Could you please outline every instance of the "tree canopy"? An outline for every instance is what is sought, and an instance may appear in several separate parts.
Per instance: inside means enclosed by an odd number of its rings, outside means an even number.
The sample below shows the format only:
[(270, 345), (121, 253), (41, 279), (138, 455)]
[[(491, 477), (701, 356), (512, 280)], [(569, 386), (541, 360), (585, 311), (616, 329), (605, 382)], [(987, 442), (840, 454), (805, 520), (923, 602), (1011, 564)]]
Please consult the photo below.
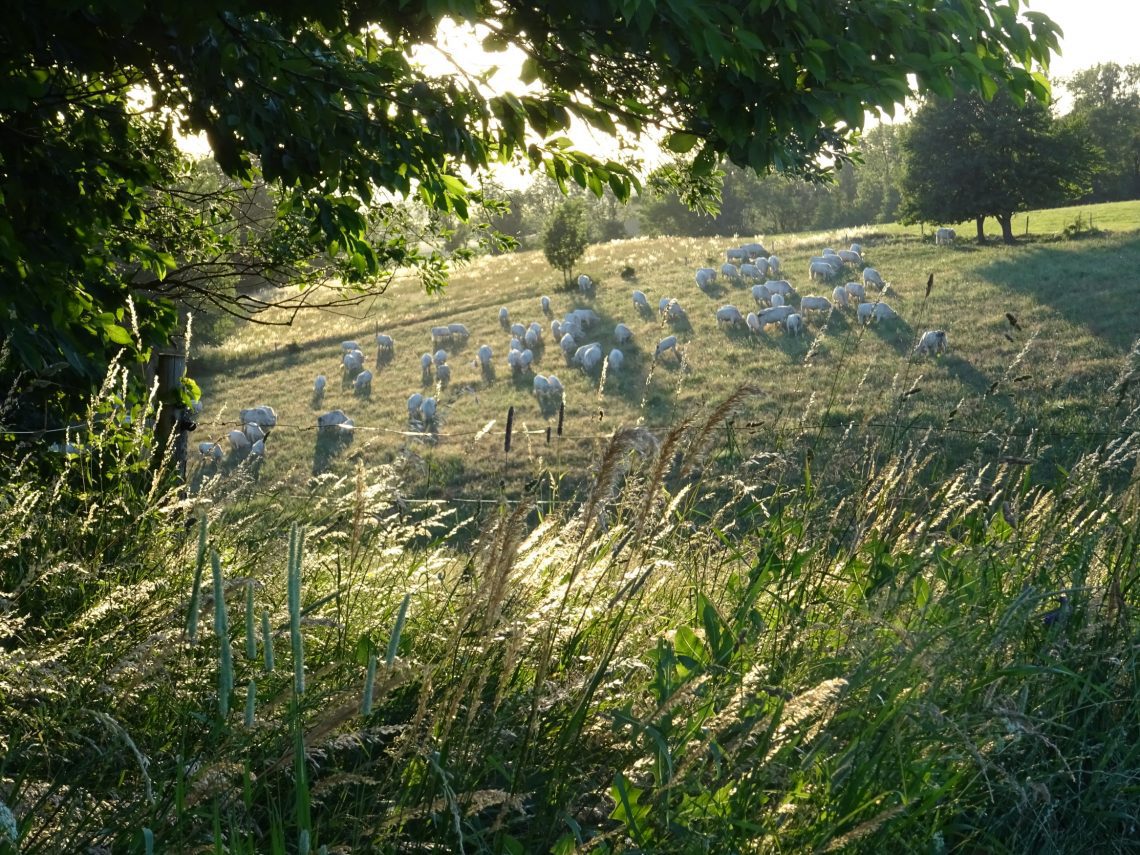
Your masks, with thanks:
[(1104, 63), (1079, 71), (1063, 81), (1073, 98), (1072, 115), (1082, 118), (1094, 144), (1105, 154), (1103, 170), (1093, 176), (1093, 189), (1089, 197), (1091, 201), (1111, 201), (1140, 198), (1140, 64), (1122, 66), (1116, 63)]
[[(892, 109), (911, 93), (910, 74), (922, 89), (948, 94), (955, 79), (990, 96), (1002, 89), (1016, 98), (1047, 95), (1047, 79), (1030, 65), (1045, 62), (1057, 45), (1056, 25), (1039, 13), (1018, 14), (1017, 0), (785, 0), (596, 0), (584, 4), (528, 0), (383, 3), (239, 0), (40, 2), (11, 7), (0, 35), (0, 275), (6, 287), (0, 330), (8, 351), (3, 374), (30, 372), (46, 382), (61, 409), (96, 382), (116, 353), (140, 360), (176, 330), (175, 300), (196, 295), (248, 315), (273, 302), (234, 289), (235, 279), (252, 274), (272, 284), (314, 285), (330, 277), (362, 290), (382, 288), (397, 268), (419, 268), (430, 287), (444, 282), (449, 261), (400, 216), (399, 201), (415, 197), (437, 211), (464, 219), (483, 196), (467, 176), (512, 160), (601, 194), (606, 187), (623, 200), (639, 183), (629, 166), (580, 153), (566, 137), (572, 117), (606, 133), (633, 135), (652, 130), (685, 159), (689, 178), (708, 176), (723, 157), (756, 170), (819, 178), (849, 156), (866, 109)], [(475, 25), (487, 51), (513, 45), (522, 50), (525, 93), (491, 93), (485, 75), (431, 73), (415, 60), (415, 47), (432, 43), (444, 17)], [(193, 184), (174, 132), (205, 134), (224, 180), (212, 188)]]
[(952, 98), (929, 97), (915, 113), (903, 135), (902, 221), (909, 222), (957, 223), (972, 220), (976, 223), (978, 243), (984, 243), (983, 219), (993, 217), (999, 222), (1005, 242), (1013, 242), (1012, 217), (1015, 212), (1063, 203), (1084, 193), (1097, 159), (1084, 134), (1070, 123), (1053, 118), (1047, 105), (1032, 99), (1019, 104), (1006, 92), (998, 92), (989, 102), (973, 92), (960, 91)]

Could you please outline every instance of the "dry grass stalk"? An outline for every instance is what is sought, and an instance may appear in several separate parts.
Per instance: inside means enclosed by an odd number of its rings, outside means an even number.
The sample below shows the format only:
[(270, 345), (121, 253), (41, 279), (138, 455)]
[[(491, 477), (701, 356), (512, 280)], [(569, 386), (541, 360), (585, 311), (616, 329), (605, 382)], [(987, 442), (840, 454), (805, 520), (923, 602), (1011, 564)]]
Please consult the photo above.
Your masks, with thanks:
[(788, 701), (782, 710), (776, 734), (761, 765), (767, 765), (791, 738), (790, 734), (809, 720), (815, 719), (813, 726), (802, 742), (810, 741), (826, 724), (837, 709), (839, 699), (848, 686), (848, 681), (843, 678), (833, 678), (824, 681)]
[(519, 501), (500, 527), (496, 544), (482, 575), (483, 589), (481, 598), (485, 604), (482, 629), (485, 633), (498, 622), (507, 590), (507, 582), (514, 567), (518, 549), (526, 533), (526, 520), (535, 506), (533, 497), (528, 497)]
[(861, 839), (868, 837), (890, 820), (904, 812), (907, 806), (900, 804), (886, 810), (872, 818), (862, 823), (839, 837), (834, 839), (822, 850), (826, 853), (840, 851)]
[(709, 446), (709, 440), (714, 431), (726, 422), (739, 408), (747, 398), (761, 394), (761, 388), (751, 385), (746, 385), (739, 388), (719, 405), (697, 431), (686, 452), (686, 462), (682, 472), (682, 477), (690, 477), (694, 471), (702, 465)]
[(643, 487), (643, 499), (634, 516), (635, 528), (632, 543), (636, 545), (640, 543), (648, 524), (656, 519), (654, 513), (654, 506), (660, 499), (660, 491), (665, 479), (667, 467), (671, 464), (681, 441), (691, 424), (690, 420), (684, 419), (669, 431), (661, 442), (657, 454), (657, 459)]
[(627, 455), (635, 450), (647, 458), (658, 452), (656, 440), (651, 433), (643, 428), (634, 427), (620, 429), (613, 434), (602, 456), (594, 479), (594, 483), (580, 516), (586, 533), (599, 512), (615, 495), (620, 478), (627, 470)]

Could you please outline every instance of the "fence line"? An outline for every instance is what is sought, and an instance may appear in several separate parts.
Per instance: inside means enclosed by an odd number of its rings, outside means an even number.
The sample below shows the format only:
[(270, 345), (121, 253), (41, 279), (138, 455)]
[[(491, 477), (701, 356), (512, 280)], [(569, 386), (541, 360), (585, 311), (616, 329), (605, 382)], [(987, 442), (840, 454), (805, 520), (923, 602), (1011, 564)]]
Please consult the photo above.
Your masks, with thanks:
[[(1099, 431), (1093, 430), (1059, 430), (1047, 428), (1034, 428), (1017, 431), (994, 428), (974, 428), (945, 425), (894, 422), (852, 420), (847, 422), (803, 424), (801, 433), (810, 433), (819, 430), (846, 431), (854, 427), (942, 433), (981, 436), (993, 434), (1008, 437), (1026, 438), (1030, 437), (1123, 439), (1140, 430)], [(491, 425), (476, 430), (464, 432), (441, 432), (406, 430), (355, 424), (353, 431), (372, 431), (404, 436), (436, 439), (447, 438), (459, 439), (489, 435)], [(591, 434), (573, 433), (565, 430), (557, 437), (563, 440), (608, 440), (614, 436), (614, 432)], [(743, 423), (728, 422), (733, 430), (759, 432), (771, 425), (761, 421), (751, 421)], [(637, 425), (622, 425), (641, 428), (660, 438), (673, 429), (675, 425), (659, 426)], [(315, 426), (280, 423), (271, 428), (311, 432), (319, 432), (320, 428)], [(527, 429), (515, 428), (512, 433), (528, 435), (546, 435), (548, 428)], [(242, 423), (225, 421), (218, 425), (240, 427)], [(551, 426), (552, 439), (556, 436)]]
[[(993, 428), (973, 428), (948, 425), (874, 421), (865, 422), (852, 420), (845, 422), (803, 424), (801, 432), (806, 433), (826, 430), (843, 432), (850, 430), (853, 426), (867, 428), (979, 436), (992, 435), (1021, 438), (1036, 437), (1046, 438), (1116, 440), (1124, 439), (1137, 431), (1060, 430), (1042, 427), (1017, 431)], [(368, 431), (415, 438), (446, 439), (462, 439), (489, 435), (496, 419), (479, 429), (462, 432), (437, 432), (421, 430), (402, 430), (375, 425), (354, 425), (353, 431)], [(85, 422), (61, 427), (17, 430), (0, 427), (0, 435), (27, 436), (40, 437), (51, 434), (74, 432), (100, 426)], [(557, 438), (564, 440), (607, 440), (613, 437), (614, 432), (593, 434), (571, 433), (564, 430)], [(760, 420), (742, 423), (730, 423), (732, 430), (758, 432), (769, 426)], [(270, 430), (292, 430), (300, 432), (320, 432), (319, 426), (278, 423)], [(544, 435), (549, 431), (555, 436), (553, 427), (545, 428), (515, 428), (511, 433), (525, 435)], [(659, 438), (672, 430), (674, 426), (660, 426), (632, 425), (648, 431)], [(222, 427), (240, 428), (243, 422), (226, 420), (210, 424)]]

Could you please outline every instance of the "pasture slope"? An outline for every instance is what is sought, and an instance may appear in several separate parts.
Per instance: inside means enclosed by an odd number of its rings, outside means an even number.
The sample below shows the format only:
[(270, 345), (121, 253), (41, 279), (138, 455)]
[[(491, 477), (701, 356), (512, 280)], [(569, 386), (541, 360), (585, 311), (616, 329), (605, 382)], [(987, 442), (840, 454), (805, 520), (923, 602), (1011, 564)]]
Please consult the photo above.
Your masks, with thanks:
[[(341, 407), (358, 425), (354, 445), (330, 465), (333, 472), (348, 472), (357, 460), (370, 467), (393, 465), (408, 493), (447, 497), (524, 480), (549, 467), (572, 476), (588, 467), (604, 441), (620, 425), (642, 425), (660, 434), (686, 415), (698, 419), (746, 382), (761, 389), (742, 406), (736, 438), (744, 455), (807, 444), (842, 471), (851, 460), (830, 453), (888, 431), (897, 441), (933, 428), (927, 439), (953, 460), (965, 454), (1042, 454), (1061, 462), (1070, 439), (1097, 438), (1112, 418), (1114, 384), (1140, 327), (1135, 309), (1140, 303), (1140, 204), (1118, 204), (1030, 213), (1031, 233), (1018, 246), (977, 246), (961, 233), (956, 247), (937, 247), (915, 227), (892, 226), (784, 236), (634, 239), (591, 246), (577, 268), (599, 282), (595, 299), (567, 290), (538, 251), (482, 258), (456, 271), (444, 295), (426, 296), (414, 280), (396, 279), (385, 294), (351, 313), (301, 315), (291, 328), (246, 325), (221, 346), (192, 355), (191, 372), (202, 385), (205, 408), (195, 440), (223, 439), (241, 408), (265, 403), (277, 408), (281, 425), (269, 441), (261, 482), (301, 484), (315, 471), (316, 413)], [(806, 335), (794, 339), (775, 326), (758, 336), (717, 328), (713, 312), (724, 303), (755, 309), (748, 288), (718, 280), (715, 296), (699, 292), (693, 275), (697, 266), (721, 266), (726, 249), (754, 238), (779, 257), (797, 293), (830, 295), (831, 284), (808, 282), (808, 258), (829, 245), (838, 249), (859, 240), (866, 260), (889, 281), (899, 320), (862, 329), (851, 310), (809, 317)], [(635, 337), (621, 373), (588, 375), (564, 363), (538, 299), (551, 297), (554, 318), (579, 305), (594, 309), (603, 319), (591, 339), (610, 350), (615, 322), (627, 323)], [(541, 322), (546, 339), (534, 371), (558, 375), (566, 387), (563, 435), (546, 442), (545, 429), (557, 424), (557, 411), (542, 410), (531, 392), (531, 376), (513, 377), (506, 361), (510, 335), (499, 326), (498, 307), (508, 306), (512, 321)], [(454, 374), (448, 389), (421, 384), (420, 355), (431, 350), (430, 326), (459, 321), (471, 329), (470, 341), (448, 358)], [(342, 340), (359, 340), (375, 375), (370, 398), (361, 399), (339, 381)], [(407, 397), (414, 392), (438, 395), (440, 418), (436, 437), (408, 435)], [(678, 329), (636, 311), (629, 295), (635, 287), (645, 292), (654, 308), (661, 297), (676, 297), (689, 314), (690, 327)], [(911, 356), (918, 335), (932, 327), (948, 331), (950, 352), (935, 360)], [(395, 359), (379, 369), (372, 367), (374, 332), (388, 332), (396, 341)], [(1059, 232), (1079, 216), (1088, 224), (1126, 229), (1063, 240)], [(654, 344), (672, 331), (679, 335), (681, 359), (653, 360)], [(482, 378), (474, 353), (483, 342), (493, 347), (496, 379)], [(503, 454), (503, 430), (508, 408), (515, 407), (512, 453)], [(331, 382), (319, 407), (312, 400), (313, 378), (323, 372)], [(861, 278), (851, 267), (838, 281)]]

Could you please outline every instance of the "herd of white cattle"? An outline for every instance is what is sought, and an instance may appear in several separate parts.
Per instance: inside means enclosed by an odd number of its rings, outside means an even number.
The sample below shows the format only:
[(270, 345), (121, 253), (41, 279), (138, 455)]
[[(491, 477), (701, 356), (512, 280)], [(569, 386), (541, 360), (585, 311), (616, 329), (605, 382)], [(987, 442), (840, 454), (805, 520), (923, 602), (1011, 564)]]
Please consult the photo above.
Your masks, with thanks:
[[(737, 287), (748, 287), (755, 306), (747, 312), (729, 303), (714, 310), (717, 327), (745, 330), (752, 336), (762, 336), (773, 326), (794, 337), (806, 333), (808, 320), (850, 310), (861, 326), (896, 320), (899, 315), (884, 299), (895, 292), (877, 269), (865, 264), (863, 248), (858, 242), (839, 252), (828, 247), (808, 261), (808, 282), (831, 287), (829, 294), (799, 294), (784, 274), (780, 259), (755, 242), (727, 249), (721, 268), (699, 267), (693, 276), (698, 290), (707, 296), (718, 295), (718, 281)], [(547, 339), (557, 347), (567, 367), (589, 373), (621, 374), (627, 355), (622, 349), (632, 343), (635, 335), (629, 325), (618, 321), (609, 337), (614, 345), (607, 351), (602, 342), (599, 315), (591, 308), (577, 307), (555, 318), (550, 297), (541, 295), (537, 304), (544, 320), (514, 321), (507, 306), (498, 309), (498, 324), (509, 338), (505, 363), (513, 377), (530, 376), (532, 392), (544, 410), (562, 403), (565, 386), (555, 374), (536, 373), (535, 368), (545, 356)], [(464, 323), (454, 322), (430, 327), (431, 350), (420, 356), (422, 386), (444, 391), (452, 381), (451, 354), (466, 347), (471, 335)], [(653, 347), (653, 361), (670, 357), (681, 362), (678, 332), (691, 329), (688, 312), (676, 297), (661, 296), (655, 313), (648, 296), (641, 290), (631, 291), (633, 309), (644, 320), (655, 315), (662, 326), (674, 328)], [(264, 456), (266, 436), (277, 423), (274, 408), (264, 405), (241, 411), (241, 428), (230, 431), (227, 438), (234, 454)], [(357, 341), (344, 341), (341, 348), (342, 385), (360, 397), (370, 397), (373, 371), (365, 367), (365, 351)], [(414, 391), (406, 400), (410, 430), (427, 432), (436, 428), (440, 414), (438, 398)], [(317, 430), (324, 436), (351, 438), (354, 421), (338, 408), (317, 416)], [(948, 339), (944, 329), (923, 332), (914, 351), (918, 356), (934, 356), (948, 352)], [(495, 377), (492, 343), (480, 343), (472, 363), (488, 382)], [(394, 359), (396, 344), (391, 334), (375, 333), (376, 369)], [(585, 273), (577, 278), (578, 293), (587, 298), (595, 297), (598, 283)], [(313, 380), (313, 406), (319, 408), (329, 381), (323, 373)], [(220, 460), (223, 451), (217, 442), (198, 445), (203, 458)], [(937, 244), (953, 243), (953, 229), (938, 229), (934, 238)]]

